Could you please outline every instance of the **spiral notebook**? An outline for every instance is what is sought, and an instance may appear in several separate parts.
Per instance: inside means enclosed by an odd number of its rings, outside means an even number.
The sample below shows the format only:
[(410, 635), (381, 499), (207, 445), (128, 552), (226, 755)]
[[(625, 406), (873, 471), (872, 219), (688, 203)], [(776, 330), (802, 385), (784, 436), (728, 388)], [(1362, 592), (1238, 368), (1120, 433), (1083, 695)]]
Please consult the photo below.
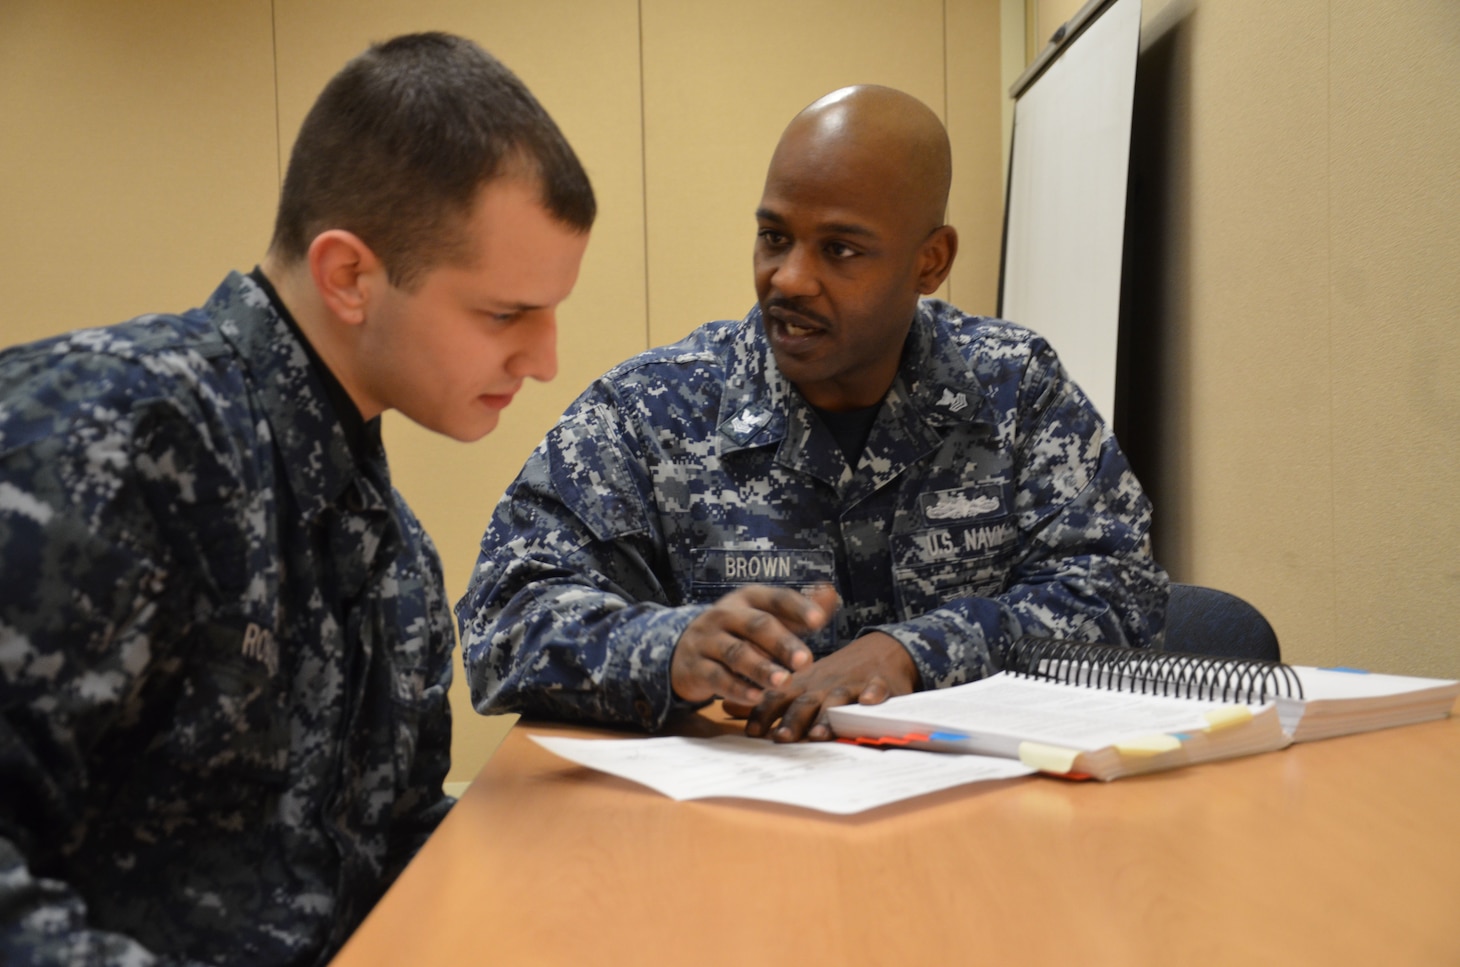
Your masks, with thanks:
[(1052, 774), (1104, 780), (1283, 748), (1291, 743), (1447, 717), (1460, 691), (1460, 682), (1289, 665), (1275, 662), (1153, 651), (1024, 637), (1012, 647), (1003, 672), (965, 685), (892, 698), (879, 706), (848, 705), (827, 710), (837, 737), (855, 743), (1002, 756)]

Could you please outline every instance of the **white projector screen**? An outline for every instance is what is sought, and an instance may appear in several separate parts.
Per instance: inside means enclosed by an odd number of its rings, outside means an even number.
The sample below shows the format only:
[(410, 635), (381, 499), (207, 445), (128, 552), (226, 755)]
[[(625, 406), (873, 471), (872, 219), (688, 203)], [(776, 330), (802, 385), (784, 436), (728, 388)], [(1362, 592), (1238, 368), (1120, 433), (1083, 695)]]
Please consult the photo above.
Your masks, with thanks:
[(1141, 15), (1140, 0), (1092, 0), (1067, 24), (1010, 92), (1015, 99), (999, 306), (1000, 316), (1035, 330), (1049, 340), (1068, 370), (1109, 423), (1114, 419), (1117, 339), (1131, 123)]

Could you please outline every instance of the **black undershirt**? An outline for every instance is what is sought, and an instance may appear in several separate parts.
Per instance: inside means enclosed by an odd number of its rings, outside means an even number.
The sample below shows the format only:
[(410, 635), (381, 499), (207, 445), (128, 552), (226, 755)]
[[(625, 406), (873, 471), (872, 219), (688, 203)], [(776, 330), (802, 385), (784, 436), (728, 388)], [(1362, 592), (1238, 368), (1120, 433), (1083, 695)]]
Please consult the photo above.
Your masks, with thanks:
[(882, 404), (880, 400), (871, 406), (845, 411), (833, 411), (812, 407), (841, 449), (849, 466), (856, 468)]

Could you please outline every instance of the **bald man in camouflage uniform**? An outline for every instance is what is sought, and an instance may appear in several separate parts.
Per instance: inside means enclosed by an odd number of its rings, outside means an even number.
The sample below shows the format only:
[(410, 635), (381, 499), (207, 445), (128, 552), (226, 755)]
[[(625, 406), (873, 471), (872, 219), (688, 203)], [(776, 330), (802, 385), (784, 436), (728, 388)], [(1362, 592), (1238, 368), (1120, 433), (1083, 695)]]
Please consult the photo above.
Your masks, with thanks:
[(773, 154), (759, 211), (754, 264), (759, 305), (742, 321), (710, 323), (675, 345), (649, 351), (609, 371), (574, 403), (530, 459), (494, 513), (469, 590), (457, 609), (477, 709), (659, 728), (673, 709), (723, 697), (730, 712), (747, 717), (747, 733), (786, 741), (829, 738), (825, 707), (967, 682), (998, 670), (1010, 643), (1023, 634), (1147, 646), (1162, 630), (1168, 581), (1149, 548), (1150, 507), (1111, 433), (1042, 338), (1009, 322), (971, 317), (927, 297), (945, 280), (957, 249), (957, 233), (943, 222), (951, 170), (947, 134), (932, 111), (905, 93), (858, 86), (823, 97), (792, 121)]
[[(556, 127), (514, 76), (473, 44), (447, 35), (416, 35), (375, 47), (347, 65), (320, 96), (296, 143), (269, 252), (258, 270), (229, 275), (202, 309), (74, 333), (0, 353), (0, 782), (0, 960), (7, 964), (307, 964), (327, 962), (447, 812), (452, 634), (438, 558), (424, 531), (391, 485), (377, 419), (389, 407), (459, 440), (480, 438), (525, 377), (548, 379), (555, 369), (553, 308), (573, 285), (595, 208), (587, 178)], [(401, 158), (400, 144), (417, 144), (421, 157)]]

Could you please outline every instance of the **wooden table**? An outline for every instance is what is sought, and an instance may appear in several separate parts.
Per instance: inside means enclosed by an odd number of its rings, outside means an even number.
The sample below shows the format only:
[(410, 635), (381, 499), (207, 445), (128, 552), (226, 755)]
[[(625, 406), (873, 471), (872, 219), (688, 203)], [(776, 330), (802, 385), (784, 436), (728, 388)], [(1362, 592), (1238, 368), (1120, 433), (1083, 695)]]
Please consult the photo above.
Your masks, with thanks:
[[(570, 965), (915, 965), (1015, 964), (1160, 965), (1460, 964), (1460, 719), (1294, 746), (1285, 751), (1102, 784), (1035, 777), (962, 787), (850, 817), (737, 800), (675, 802), (638, 785), (562, 761), (526, 739), (527, 734), (602, 735), (591, 730), (519, 723), (435, 835), (334, 962), (341, 967), (416, 964)], [(731, 726), (700, 715), (679, 731), (706, 735)]]

